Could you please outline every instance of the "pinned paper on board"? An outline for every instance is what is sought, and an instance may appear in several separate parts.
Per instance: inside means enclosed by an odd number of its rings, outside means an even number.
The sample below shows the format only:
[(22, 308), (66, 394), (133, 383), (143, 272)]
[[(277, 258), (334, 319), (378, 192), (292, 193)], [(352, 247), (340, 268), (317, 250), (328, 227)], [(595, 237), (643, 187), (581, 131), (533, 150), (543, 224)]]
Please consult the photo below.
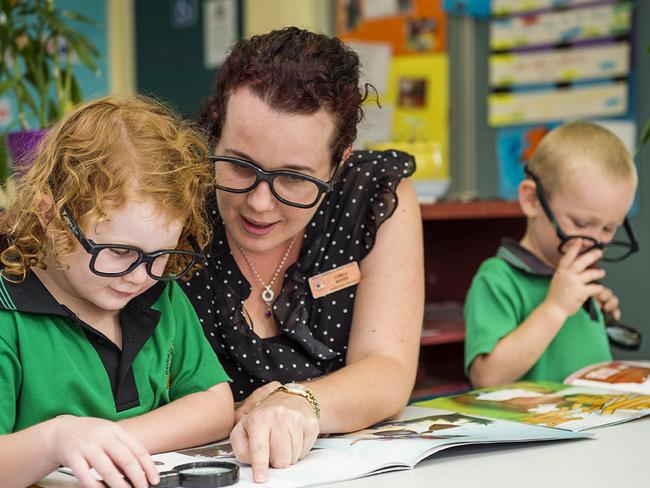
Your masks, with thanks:
[(487, 5), (491, 4), (491, 10), (494, 15), (509, 15), (517, 13), (526, 13), (541, 10), (549, 10), (557, 8), (562, 8), (564, 9), (585, 4), (594, 3), (594, 0), (528, 0), (524, 1), (520, 0), (492, 0), (488, 2), (484, 0), (476, 0)]
[(613, 116), (625, 114), (628, 109), (628, 82), (620, 82), (575, 86), (554, 90), (523, 91), (507, 93), (494, 93), (488, 96), (489, 108), (489, 123), (493, 126), (518, 125), (550, 121), (557, 121), (572, 118), (601, 117)]
[(503, 54), (495, 54), (490, 57), (490, 87), (505, 87), (515, 85), (527, 85), (595, 79), (612, 78), (627, 76), (630, 71), (630, 46), (627, 41), (601, 45), (577, 47), (570, 49), (518, 52)]
[(388, 87), (388, 82), (392, 52), (392, 44), (385, 42), (359, 41), (352, 40), (345, 43), (358, 54), (361, 65), (360, 87), (370, 82), (380, 95), (386, 94)]
[(219, 67), (224, 61), (232, 44), (237, 41), (238, 32), (237, 21), (237, 8), (234, 0), (206, 0), (204, 4), (203, 27), (204, 65), (206, 69), (213, 69)]
[(515, 16), (495, 19), (491, 24), (490, 35), (490, 48), (495, 51), (508, 50), (530, 46), (535, 46), (564, 44), (587, 40), (620, 36), (629, 33), (631, 26), (632, 6), (628, 3), (615, 4), (522, 16)]

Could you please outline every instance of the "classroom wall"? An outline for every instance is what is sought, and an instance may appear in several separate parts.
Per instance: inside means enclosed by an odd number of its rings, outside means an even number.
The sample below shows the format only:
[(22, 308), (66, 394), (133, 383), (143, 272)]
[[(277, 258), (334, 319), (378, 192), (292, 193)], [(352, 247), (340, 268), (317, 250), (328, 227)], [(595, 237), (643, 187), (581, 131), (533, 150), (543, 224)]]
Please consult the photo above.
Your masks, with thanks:
[(134, 15), (135, 11), (134, 0), (112, 0), (107, 2), (108, 16), (108, 63), (111, 68), (109, 82), (109, 93), (114, 94), (130, 95), (136, 93), (135, 65)]
[(333, 9), (332, 2), (328, 0), (303, 0), (298, 2), (294, 0), (244, 0), (244, 32), (246, 37), (256, 34), (264, 33), (274, 29), (293, 25), (318, 32), (331, 33), (333, 28)]
[[(463, 51), (463, 30), (468, 19), (449, 16), (449, 48), (451, 63), (450, 86), (457, 88), (452, 90), (450, 135), (451, 157), (452, 192), (484, 198), (493, 198), (498, 195), (498, 170), (495, 141), (495, 130), (487, 125), (487, 97), (489, 93), (488, 83), (489, 27), (487, 22), (471, 20), (471, 49)], [(640, 252), (621, 263), (611, 264), (606, 267), (608, 274), (604, 282), (616, 292), (621, 300), (623, 315), (621, 322), (641, 330), (645, 338), (640, 351), (630, 352), (613, 349), (614, 356), (621, 358), (650, 358), (650, 318), (644, 307), (650, 302), (650, 143), (640, 151), (636, 158), (639, 170), (639, 210), (631, 221), (641, 247)], [(650, 118), (650, 56), (650, 32), (647, 28), (650, 21), (650, 2), (639, 0), (636, 4), (634, 34), (635, 50), (633, 64), (635, 72), (637, 126), (639, 131)], [(463, 158), (468, 152), (467, 144), (472, 144), (470, 154), (476, 157), (474, 166), (468, 169)], [(469, 70), (457, 61), (468, 54), (475, 60)], [(471, 93), (461, 93), (458, 88), (469, 83)], [(469, 109), (473, 111), (469, 118), (465, 112)]]
[[(640, 351), (632, 353), (614, 352), (619, 357), (650, 358), (650, 316), (645, 308), (650, 302), (650, 144), (646, 144), (636, 158), (639, 169), (639, 185), (640, 205), (638, 214), (631, 220), (641, 247), (640, 253), (617, 265), (609, 267), (606, 281), (618, 294), (622, 302), (623, 312), (622, 323), (642, 329), (644, 336), (644, 342)], [(648, 49), (650, 45), (650, 2), (640, 0), (636, 3), (635, 22), (635, 43), (636, 49), (634, 62), (637, 73), (636, 85), (637, 123), (639, 131), (650, 118), (650, 53)]]
[[(450, 17), (448, 21), (449, 42), (448, 47), (451, 60), (450, 83), (452, 87), (450, 131), (452, 192), (465, 192), (475, 196), (487, 198), (498, 195), (498, 178), (494, 129), (487, 126), (488, 26), (487, 22), (475, 22), (471, 30), (473, 63), (470, 67), (461, 65), (458, 60), (467, 56), (467, 52), (461, 51), (464, 19)], [(207, 95), (216, 71), (207, 72), (202, 68), (200, 23), (187, 32), (174, 31), (169, 25), (168, 1), (162, 9), (158, 0), (136, 0), (136, 24), (138, 89), (153, 93), (171, 101), (190, 116), (195, 114), (201, 99)], [(650, 300), (650, 144), (637, 157), (640, 173), (639, 187), (640, 201), (638, 212), (631, 220), (641, 245), (641, 252), (622, 263), (609, 266), (606, 282), (621, 298), (623, 310), (623, 323), (639, 328), (644, 334), (645, 340), (640, 351), (631, 353), (614, 350), (616, 357), (650, 357), (650, 320), (645, 310), (646, 301)], [(244, 36), (288, 25), (297, 24), (310, 29), (332, 33), (333, 3), (329, 0), (245, 0), (241, 5), (241, 28)], [(650, 93), (646, 87), (650, 86), (650, 54), (646, 49), (650, 44), (650, 31), (646, 27), (650, 21), (650, 2), (638, 1), (635, 14), (635, 30), (636, 110), (639, 129), (650, 117)], [(476, 165), (468, 170), (461, 159), (469, 146), (476, 159)], [(472, 77), (470, 101), (457, 89), (468, 76)], [(471, 122), (460, 124), (459, 107), (472, 111)], [(161, 61), (162, 57), (175, 60), (173, 68)]]

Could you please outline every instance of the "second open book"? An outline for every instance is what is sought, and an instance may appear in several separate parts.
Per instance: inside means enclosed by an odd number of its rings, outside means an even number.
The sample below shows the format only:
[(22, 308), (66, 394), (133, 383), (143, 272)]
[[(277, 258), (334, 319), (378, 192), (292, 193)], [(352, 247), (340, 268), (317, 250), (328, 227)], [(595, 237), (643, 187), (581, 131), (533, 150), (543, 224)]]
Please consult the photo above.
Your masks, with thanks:
[(644, 416), (650, 415), (650, 361), (610, 361), (589, 366), (578, 371), (568, 377), (564, 383), (538, 382), (520, 382), (489, 388), (480, 389), (457, 395), (418, 403), (418, 405), (531, 424), (577, 431), (614, 424)]

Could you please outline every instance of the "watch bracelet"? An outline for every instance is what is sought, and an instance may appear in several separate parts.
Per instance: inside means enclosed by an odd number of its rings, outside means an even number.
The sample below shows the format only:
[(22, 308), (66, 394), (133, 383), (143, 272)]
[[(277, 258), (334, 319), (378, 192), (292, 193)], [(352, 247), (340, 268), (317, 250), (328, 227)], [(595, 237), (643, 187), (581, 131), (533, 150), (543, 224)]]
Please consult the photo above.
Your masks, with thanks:
[(291, 391), (283, 385), (281, 385), (272, 392), (271, 391), (271, 395), (278, 392), (283, 392), (287, 393), (291, 395), (300, 396), (306, 400), (310, 405), (317, 419), (320, 419), (320, 408), (319, 404), (310, 388), (306, 386), (301, 385), (304, 389), (305, 395)]

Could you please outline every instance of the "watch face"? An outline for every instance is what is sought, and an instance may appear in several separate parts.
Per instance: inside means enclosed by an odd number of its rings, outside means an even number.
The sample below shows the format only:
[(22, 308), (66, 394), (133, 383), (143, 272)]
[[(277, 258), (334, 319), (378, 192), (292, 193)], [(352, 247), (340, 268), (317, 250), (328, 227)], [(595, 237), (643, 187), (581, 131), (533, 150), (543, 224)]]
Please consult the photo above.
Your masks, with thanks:
[(303, 385), (293, 382), (292, 382), (284, 385), (284, 386), (288, 391), (296, 393), (303, 395), (306, 391), (306, 389)]

